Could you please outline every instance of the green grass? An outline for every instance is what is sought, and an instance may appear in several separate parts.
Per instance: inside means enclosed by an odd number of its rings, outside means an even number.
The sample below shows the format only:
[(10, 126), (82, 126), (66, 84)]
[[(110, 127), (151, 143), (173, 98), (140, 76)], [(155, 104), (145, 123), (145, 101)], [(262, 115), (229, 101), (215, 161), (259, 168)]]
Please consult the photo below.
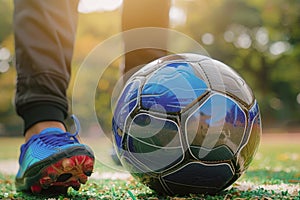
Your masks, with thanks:
[[(68, 195), (54, 197), (48, 196), (35, 196), (26, 193), (16, 192), (14, 185), (14, 175), (5, 175), (0, 172), (0, 199), (61, 199), (65, 200), (70, 199), (145, 199), (153, 200), (160, 199), (178, 200), (203, 199), (268, 199), (291, 199), (300, 200), (300, 141), (293, 138), (290, 140), (276, 140), (268, 141), (265, 137), (248, 171), (229, 189), (213, 196), (205, 195), (190, 195), (183, 197), (158, 196), (154, 191), (130, 178), (124, 180), (102, 179), (97, 180), (93, 179), (89, 180), (87, 184), (82, 186), (79, 192), (69, 188)], [(18, 152), (15, 148), (23, 142), (19, 139), (0, 139), (0, 152), (7, 152), (0, 154), (0, 162), (10, 159), (16, 159)], [(106, 161), (102, 161), (105, 165), (98, 163), (95, 170), (97, 172), (117, 172), (122, 169), (115, 167), (106, 167), (113, 164), (107, 156)], [(100, 146), (95, 145), (96, 152), (100, 151), (105, 154), (110, 150), (110, 144)]]

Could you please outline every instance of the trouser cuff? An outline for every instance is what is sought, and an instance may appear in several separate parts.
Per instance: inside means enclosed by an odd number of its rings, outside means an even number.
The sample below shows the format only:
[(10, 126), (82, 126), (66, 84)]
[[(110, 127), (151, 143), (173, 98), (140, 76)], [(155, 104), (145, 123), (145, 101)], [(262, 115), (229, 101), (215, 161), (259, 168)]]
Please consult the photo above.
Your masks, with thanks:
[(33, 106), (29, 106), (22, 110), (21, 118), (22, 117), (24, 121), (24, 134), (30, 127), (39, 122), (46, 121), (56, 121), (60, 122), (64, 124), (64, 120), (66, 119), (67, 115), (60, 106), (61, 105), (52, 105), (48, 103), (46, 104), (41, 103)]

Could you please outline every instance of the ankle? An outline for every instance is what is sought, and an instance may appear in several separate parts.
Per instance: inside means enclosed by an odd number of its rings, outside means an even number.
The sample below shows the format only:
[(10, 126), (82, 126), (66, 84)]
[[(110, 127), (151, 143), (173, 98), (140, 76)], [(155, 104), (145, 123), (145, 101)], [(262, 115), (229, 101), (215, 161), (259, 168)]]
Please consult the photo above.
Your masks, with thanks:
[(25, 133), (25, 142), (26, 142), (34, 135), (38, 134), (43, 130), (47, 128), (53, 127), (63, 129), (61, 130), (66, 131), (64, 124), (60, 122), (56, 121), (43, 121), (35, 124), (28, 129), (27, 130)]

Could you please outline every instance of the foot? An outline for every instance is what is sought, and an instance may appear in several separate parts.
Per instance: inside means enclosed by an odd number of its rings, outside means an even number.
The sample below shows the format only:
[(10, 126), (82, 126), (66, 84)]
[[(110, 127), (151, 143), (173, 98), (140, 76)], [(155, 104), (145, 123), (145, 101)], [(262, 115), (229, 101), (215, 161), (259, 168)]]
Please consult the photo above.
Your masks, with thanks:
[(16, 182), (15, 182), (17, 191), (29, 191), (36, 193), (45, 192), (54, 190), (59, 193), (66, 193), (69, 186), (77, 190), (79, 189), (81, 184), (85, 184), (88, 178), (92, 174), (94, 163), (94, 155), (92, 150), (86, 145), (80, 144), (76, 137), (78, 133), (72, 134), (64, 131), (58, 128), (48, 128), (43, 130), (40, 134), (32, 136), (26, 143), (21, 146), (21, 154), (19, 160), (20, 167), (16, 177)]

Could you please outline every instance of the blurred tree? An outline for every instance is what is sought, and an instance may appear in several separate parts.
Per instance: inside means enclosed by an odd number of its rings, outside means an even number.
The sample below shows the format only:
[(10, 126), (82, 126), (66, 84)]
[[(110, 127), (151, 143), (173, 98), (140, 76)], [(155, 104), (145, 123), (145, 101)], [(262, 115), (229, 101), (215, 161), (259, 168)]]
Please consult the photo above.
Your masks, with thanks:
[(0, 0), (0, 28), (0, 42), (4, 41), (6, 37), (8, 37), (12, 32), (12, 16), (13, 8), (12, 1)]
[(300, 35), (300, 12), (300, 1), (284, 0), (255, 0), (227, 0), (223, 1), (215, 0), (210, 1), (193, 1), (189, 2), (177, 1), (181, 6), (186, 8), (187, 17), (187, 21), (185, 25), (178, 28), (183, 32), (191, 33), (189, 35), (202, 43), (204, 47), (213, 58), (220, 60), (237, 70), (246, 80), (255, 93), (260, 105), (265, 127), (275, 127), (293, 121), (300, 124), (300, 106), (295, 97), (300, 93), (300, 83), (299, 79), (300, 75), (299, 65), (300, 51), (299, 39)]
[(3, 70), (3, 63), (9, 63), (9, 65), (12, 65), (12, 57), (8, 54), (14, 54), (13, 32), (12, 25), (13, 1), (0, 0), (0, 49), (1, 53), (0, 58), (1, 65), (0, 74), (0, 119), (0, 136), (5, 135), (21, 135), (21, 120), (16, 116), (14, 108), (13, 103), (14, 90), (15, 70), (10, 68)]
[[(77, 34), (77, 38), (75, 48), (73, 63), (73, 75), (71, 82), (71, 86), (69, 92), (70, 97), (73, 89), (72, 85), (75, 80), (76, 76), (77, 70), (91, 52), (96, 47), (110, 37), (120, 32), (120, 10), (115, 10), (108, 12), (97, 12), (86, 14), (80, 14), (79, 20), (79, 24)], [(109, 66), (96, 66), (96, 70), (97, 69), (104, 70), (104, 72), (98, 81), (98, 85), (95, 96), (95, 111), (97, 115), (99, 123), (106, 134), (110, 134), (111, 130), (112, 111), (111, 108), (111, 96), (114, 88), (120, 76), (119, 69), (119, 63), (118, 59)], [(90, 71), (83, 75), (88, 80), (82, 84), (86, 84), (87, 89), (94, 87), (89, 85), (88, 79), (96, 72)], [(91, 113), (86, 113), (85, 109), (86, 105), (77, 105), (82, 107), (77, 109), (81, 110), (83, 115), (87, 116), (91, 116)], [(86, 116), (81, 123), (83, 126), (86, 124), (84, 120), (90, 120)], [(106, 55), (110, 55), (110, 52), (102, 52)], [(100, 62), (95, 61), (96, 65)], [(93, 129), (93, 127), (85, 127), (88, 128)], [(99, 55), (100, 57), (105, 55)]]

